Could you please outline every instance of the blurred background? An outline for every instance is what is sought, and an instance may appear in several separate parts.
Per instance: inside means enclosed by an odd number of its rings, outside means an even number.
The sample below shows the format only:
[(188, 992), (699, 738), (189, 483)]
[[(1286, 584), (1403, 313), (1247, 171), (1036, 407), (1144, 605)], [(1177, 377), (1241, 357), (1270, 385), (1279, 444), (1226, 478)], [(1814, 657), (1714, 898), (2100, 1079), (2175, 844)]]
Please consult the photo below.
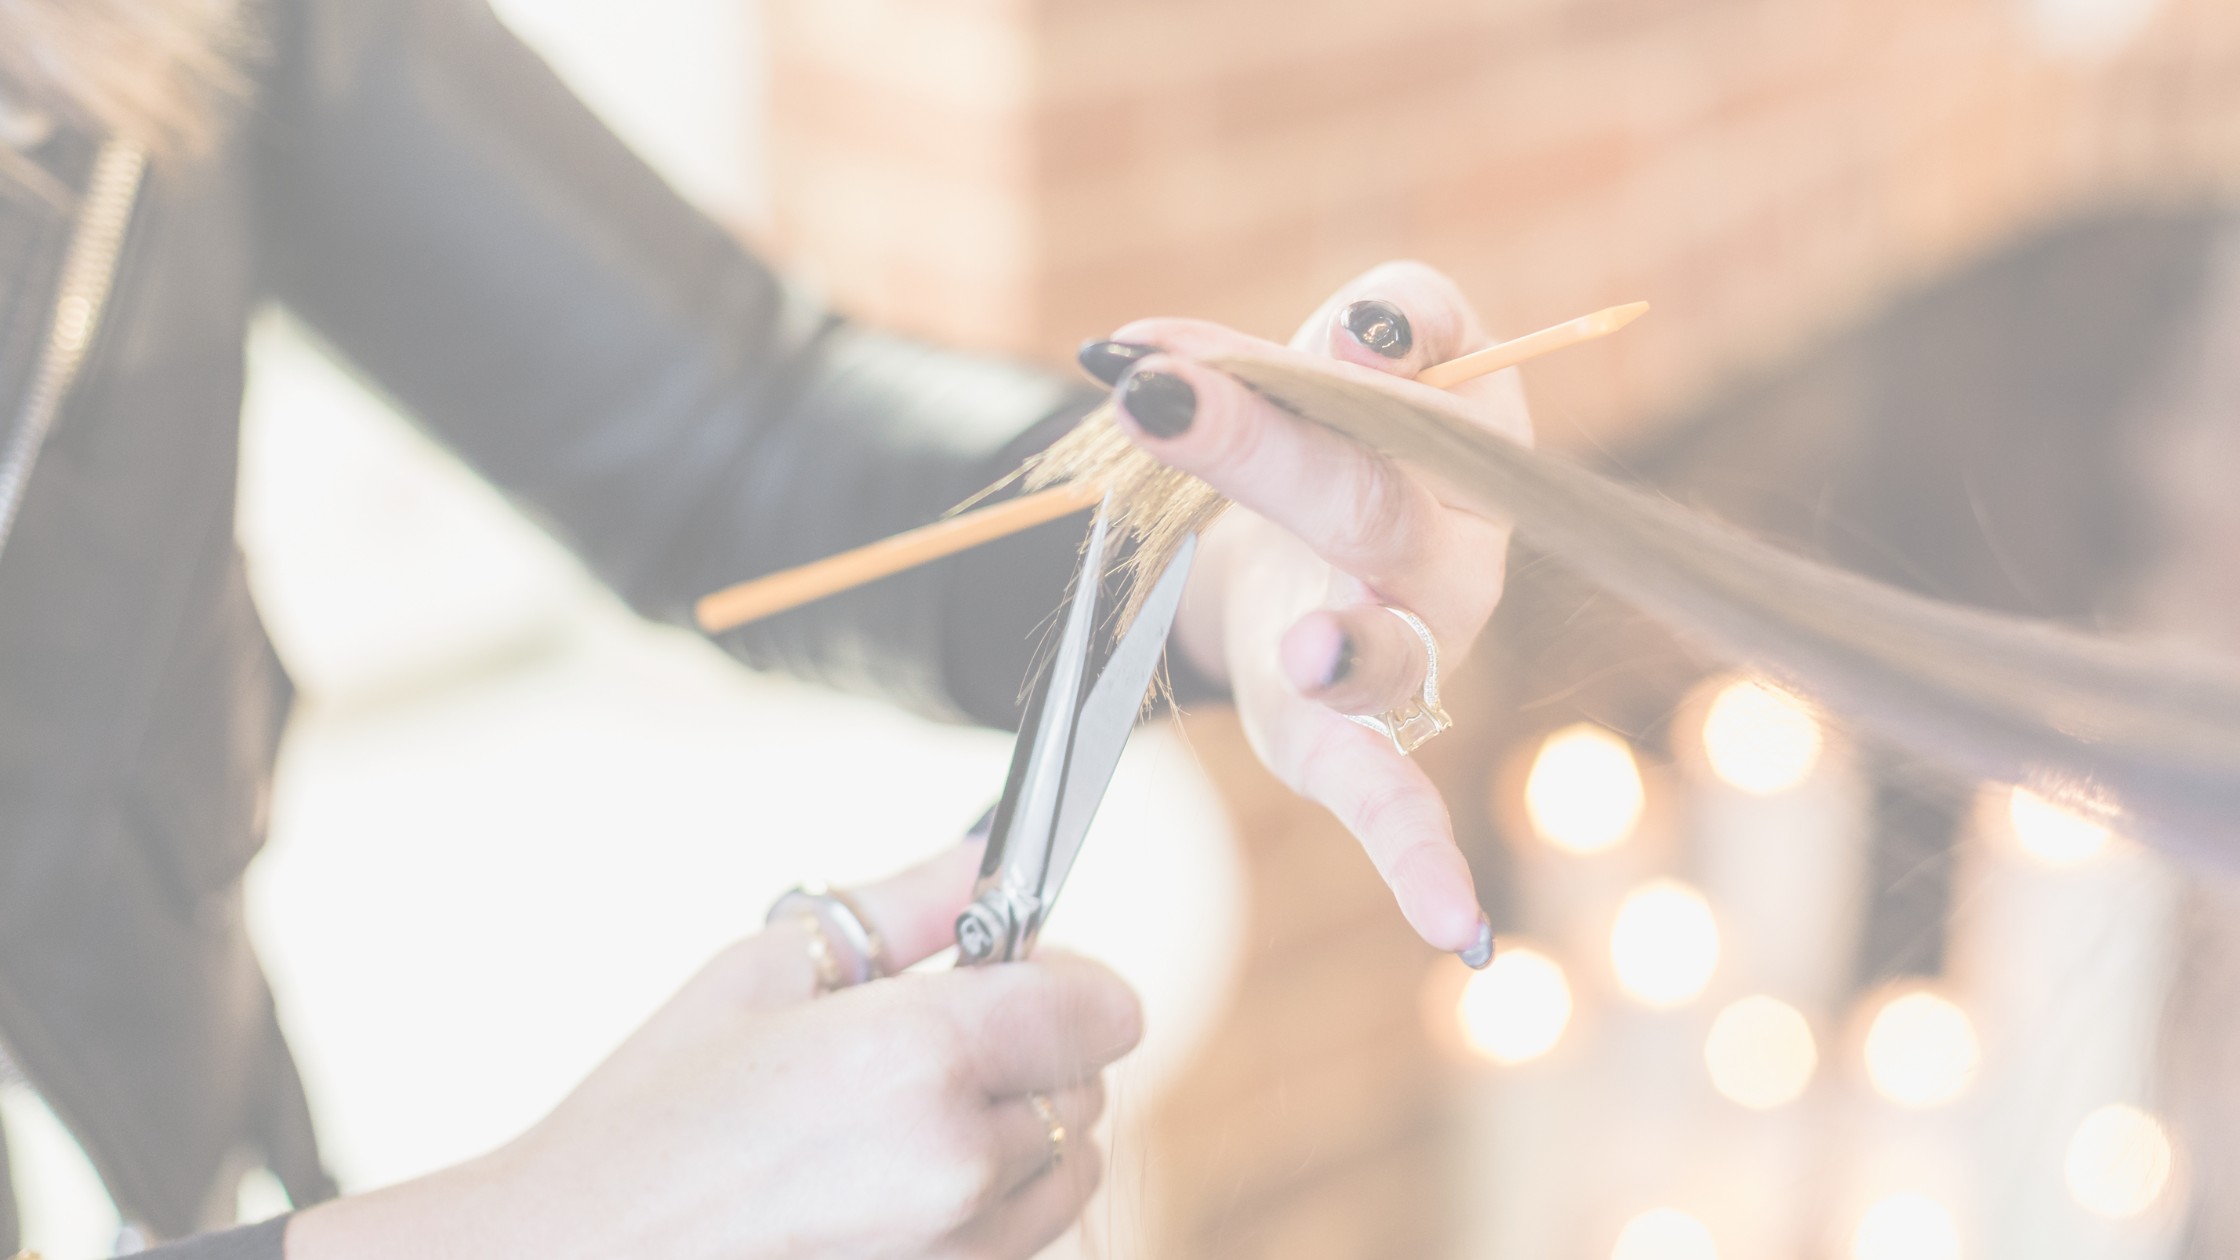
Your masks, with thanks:
[[(1657, 308), (1627, 333), (1526, 369), (1542, 440), (1813, 554), (1947, 599), (2239, 651), (2240, 265), (2223, 220), (2240, 188), (2240, 5), (2219, 0), (1437, 0), (1405, 5), (755, 0), (505, 0), (500, 13), (678, 188), (858, 315), (945, 343), (1066, 366), (1075, 343), (1145, 313), (1203, 315), (1279, 339), (1336, 284), (1385, 257), (1417, 256), (1451, 272), (1509, 336), (1626, 300)], [(1145, 991), (1153, 1040), (1115, 1081), (1113, 1186), (1061, 1251), (1103, 1256), (1611, 1260), (2226, 1257), (2240, 1250), (2240, 895), (2003, 785), (1960, 782), (1852, 737), (1808, 701), (1693, 653), (1524, 552), (1502, 613), (1449, 687), (1460, 728), (1421, 753), (1448, 796), (1504, 948), (1476, 977), (1419, 945), (1351, 840), (1260, 772), (1227, 713), (1211, 709), (1139, 736), (1052, 934), (1111, 959)], [(743, 672), (690, 636), (637, 623), (549, 541), (274, 313), (256, 333), (241, 526), (265, 617), (302, 692), (250, 907), (336, 1172), (369, 1188), (479, 1152), (520, 1130), (787, 884), (868, 877), (950, 842), (997, 791), (1009, 742)], [(107, 1253), (118, 1225), (89, 1170), (26, 1090), (0, 1089), (33, 1244), (54, 1260)], [(279, 1209), (276, 1186), (249, 1180), (244, 1219)]]

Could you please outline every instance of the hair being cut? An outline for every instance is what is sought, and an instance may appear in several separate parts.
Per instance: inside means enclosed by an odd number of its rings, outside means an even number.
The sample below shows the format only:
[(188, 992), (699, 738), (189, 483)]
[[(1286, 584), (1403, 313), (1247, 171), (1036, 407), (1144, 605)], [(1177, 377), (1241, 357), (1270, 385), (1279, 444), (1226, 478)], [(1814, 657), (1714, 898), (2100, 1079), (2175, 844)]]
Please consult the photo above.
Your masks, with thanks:
[(50, 111), (77, 125), (128, 139), (159, 158), (204, 149), (216, 138), (227, 107), (247, 91), (243, 62), (249, 50), (238, 0), (0, 0), (0, 95), (12, 108)]
[[(2240, 664), (2167, 646), (2106, 638), (1931, 600), (1795, 555), (1694, 511), (1493, 434), (1440, 405), (1273, 360), (1226, 358), (1211, 363), (1282, 408), (1431, 474), (1473, 510), (1514, 520), (1520, 536), (1721, 658), (1772, 677), (1863, 728), (1972, 777), (2018, 784), (2185, 856), (2232, 865), (2240, 849)], [(1138, 540), (1132, 565), (1156, 573), (1182, 535), (1208, 522), (1225, 505), (1208, 486), (1158, 469), (1104, 417), (1094, 417), (1043, 455), (1027, 474), (1030, 486), (1077, 478), (1107, 485), (1122, 508), (1121, 527)]]

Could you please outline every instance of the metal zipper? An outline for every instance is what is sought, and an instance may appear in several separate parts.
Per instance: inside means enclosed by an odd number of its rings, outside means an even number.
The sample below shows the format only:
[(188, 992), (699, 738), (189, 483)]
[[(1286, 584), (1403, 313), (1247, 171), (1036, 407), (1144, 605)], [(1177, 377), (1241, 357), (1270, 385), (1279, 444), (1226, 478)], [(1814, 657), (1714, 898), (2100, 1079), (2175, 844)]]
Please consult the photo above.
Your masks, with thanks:
[(4, 551), (31, 473), (61, 405), (77, 375), (95, 335), (112, 288), (119, 259), (143, 181), (146, 163), (144, 151), (125, 141), (112, 139), (101, 149), (71, 237), (45, 343), (15, 427), (0, 458), (0, 551)]
[[(75, 381), (97, 332), (114, 284), (117, 267), (144, 180), (146, 157), (140, 147), (112, 138), (100, 150), (71, 235), (45, 342), (16, 424), (0, 457), (0, 553), (5, 551), (29, 478), (63, 401)], [(0, 1085), (20, 1082), (36, 1090), (0, 1039)], [(15, 1260), (37, 1260), (37, 1253), (23, 1252)]]

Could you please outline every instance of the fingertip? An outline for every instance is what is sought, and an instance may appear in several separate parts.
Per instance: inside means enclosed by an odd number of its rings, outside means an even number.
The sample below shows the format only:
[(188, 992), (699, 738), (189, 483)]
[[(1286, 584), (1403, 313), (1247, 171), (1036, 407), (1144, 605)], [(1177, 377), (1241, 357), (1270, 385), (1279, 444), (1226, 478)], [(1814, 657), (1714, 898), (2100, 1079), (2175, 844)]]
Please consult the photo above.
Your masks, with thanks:
[(1313, 697), (1344, 681), (1355, 667), (1357, 653), (1339, 618), (1327, 612), (1318, 611), (1305, 616), (1288, 630), (1279, 642), (1279, 663), (1286, 681), (1302, 696)]
[(1079, 345), (1076, 354), (1077, 362), (1084, 372), (1108, 388), (1117, 386), (1133, 366), (1144, 359), (1160, 352), (1160, 346), (1112, 339), (1090, 339)]
[(1181, 373), (1167, 369), (1155, 360), (1138, 366), (1122, 380), (1117, 394), (1120, 411), (1142, 432), (1156, 439), (1170, 440), (1181, 437), (1194, 426), (1199, 410), (1198, 392), (1189, 379)]
[(1426, 943), (1444, 952), (1461, 954), (1478, 946), (1481, 934), (1491, 936), (1466, 862), (1455, 847), (1425, 844), (1408, 854), (1395, 868), (1390, 881), (1405, 917)]
[(1071, 994), (1068, 1004), (1082, 1011), (1086, 1026), (1102, 1030), (1107, 1035), (1096, 1038), (1102, 1052), (1100, 1062), (1111, 1062), (1133, 1050), (1141, 1041), (1144, 1031), (1144, 1015), (1140, 996), (1124, 977), (1102, 961), (1059, 947), (1037, 948), (1031, 963), (1044, 969), (1057, 986)]
[(1485, 339), (1480, 323), (1455, 282), (1439, 270), (1410, 259), (1377, 265), (1348, 283), (1305, 325), (1293, 345), (1388, 374), (1411, 377), (1424, 368), (1474, 348)]
[(1122, 430), (1156, 459), (1200, 476), (1238, 460), (1250, 438), (1239, 433), (1251, 394), (1230, 376), (1193, 359), (1170, 353), (1153, 356), (1137, 364), (1117, 389), (1115, 415)]
[(1133, 988), (1123, 982), (1120, 987), (1121, 1002), (1115, 1013), (1115, 1049), (1110, 1058), (1117, 1059), (1135, 1050), (1142, 1043), (1146, 1030), (1144, 1010), (1140, 996)]
[(1366, 298), (1347, 304), (1337, 314), (1337, 326), (1357, 344), (1385, 360), (1397, 361), (1406, 359), (1415, 347), (1414, 327), (1400, 306), (1378, 298)]
[(1481, 913), (1477, 934), (1471, 945), (1457, 953), (1457, 957), (1472, 970), (1482, 970), (1491, 964), (1494, 956), (1494, 938), (1490, 920)]

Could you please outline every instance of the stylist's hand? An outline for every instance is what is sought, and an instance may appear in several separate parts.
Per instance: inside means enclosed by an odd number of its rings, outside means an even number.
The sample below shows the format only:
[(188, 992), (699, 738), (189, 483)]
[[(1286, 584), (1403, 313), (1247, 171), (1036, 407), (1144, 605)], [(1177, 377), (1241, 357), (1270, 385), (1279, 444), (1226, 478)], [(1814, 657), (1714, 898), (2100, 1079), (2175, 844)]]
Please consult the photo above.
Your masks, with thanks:
[[(1363, 844), (1415, 929), (1436, 948), (1460, 952), (1491, 941), (1443, 803), (1424, 772), (1382, 737), (1342, 716), (1377, 714), (1413, 701), (1425, 676), (1426, 652), (1410, 627), (1377, 605), (1407, 608), (1429, 625), (1451, 670), (1483, 627), (1500, 596), (1508, 525), (1450, 505), (1425, 480), (1334, 433), (1297, 419), (1195, 360), (1236, 355), (1316, 359), (1335, 370), (1429, 397), (1434, 392), (1406, 380), (1423, 368), (1492, 344), (1473, 311), (1448, 278), (1420, 264), (1394, 262), (1343, 286), (1301, 328), (1288, 349), (1198, 320), (1154, 319), (1131, 323), (1082, 353), (1085, 368), (1116, 381), (1122, 424), (1146, 452), (1213, 485), (1237, 504), (1208, 534), (1177, 624), (1177, 638), (1195, 666), (1232, 687), (1248, 737), (1265, 764), (1293, 789), (1331, 809)], [(1531, 425), (1514, 370), (1468, 382), (1440, 396), (1488, 428), (1529, 443)]]
[[(1100, 964), (1063, 954), (995, 967), (900, 976), (817, 998), (803, 928), (784, 924), (742, 941), (717, 957), (536, 1128), (487, 1157), (406, 1185), (317, 1207), (290, 1222), (289, 1260), (386, 1256), (644, 1257), (648, 1260), (746, 1260), (758, 1257), (943, 1257), (994, 1260), (1030, 1257), (1067, 1228), (1101, 1175), (1100, 1155), (1085, 1136), (1104, 1106), (1100, 1071), (1137, 1043), (1141, 1012), (1128, 986)], [(979, 860), (979, 846), (966, 846), (855, 895), (901, 966), (945, 946)], [(1063, 1162), (1053, 1168), (1051, 1135), (1027, 1095), (1045, 1094), (1067, 1132)]]

